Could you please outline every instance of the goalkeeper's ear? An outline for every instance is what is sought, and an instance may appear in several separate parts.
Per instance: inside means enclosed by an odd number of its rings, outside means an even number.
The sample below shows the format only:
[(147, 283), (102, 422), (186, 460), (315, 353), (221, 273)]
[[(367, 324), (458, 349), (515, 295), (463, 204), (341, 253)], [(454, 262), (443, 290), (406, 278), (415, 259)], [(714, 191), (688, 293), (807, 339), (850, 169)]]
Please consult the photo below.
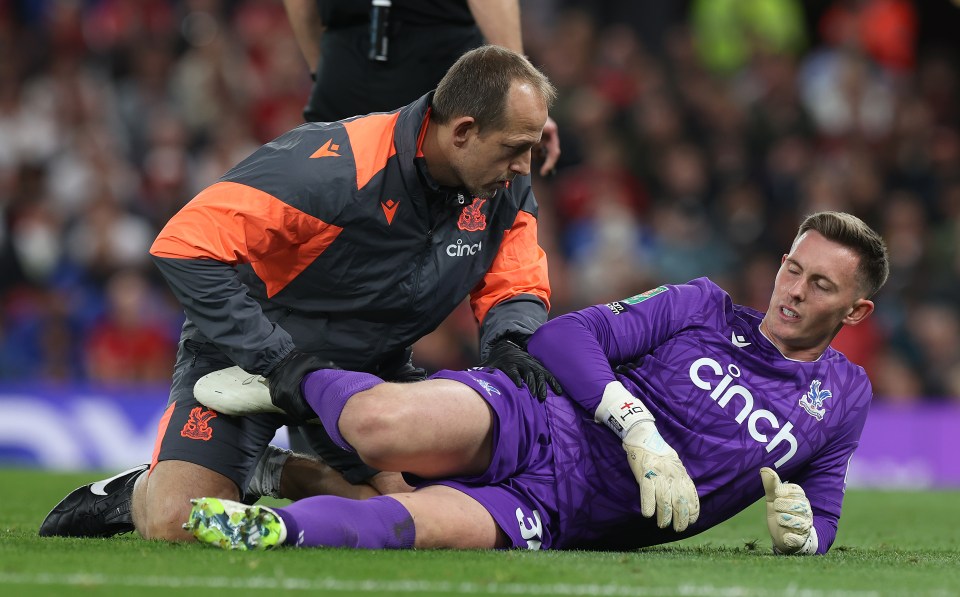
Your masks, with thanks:
[(850, 326), (857, 325), (869, 317), (874, 310), (874, 303), (866, 298), (859, 299), (851, 306), (849, 311), (842, 321), (843, 324)]

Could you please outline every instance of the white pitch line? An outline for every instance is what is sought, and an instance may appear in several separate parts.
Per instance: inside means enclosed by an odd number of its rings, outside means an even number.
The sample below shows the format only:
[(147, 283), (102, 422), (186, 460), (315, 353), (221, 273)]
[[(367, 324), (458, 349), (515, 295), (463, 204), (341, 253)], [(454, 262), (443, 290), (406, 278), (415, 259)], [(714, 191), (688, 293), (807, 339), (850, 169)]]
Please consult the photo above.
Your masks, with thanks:
[(50, 585), (84, 587), (89, 588), (119, 586), (135, 588), (275, 589), (355, 593), (409, 593), (414, 594), (447, 593), (483, 595), (534, 595), (622, 597), (748, 597), (774, 595), (789, 597), (879, 597), (880, 593), (875, 591), (825, 591), (814, 589), (805, 589), (792, 585), (765, 588), (684, 584), (673, 587), (642, 587), (606, 584), (568, 584), (492, 583), (397, 580), (353, 580), (332, 578), (214, 577), (111, 576), (100, 574), (30, 574), (0, 573), (0, 585)]

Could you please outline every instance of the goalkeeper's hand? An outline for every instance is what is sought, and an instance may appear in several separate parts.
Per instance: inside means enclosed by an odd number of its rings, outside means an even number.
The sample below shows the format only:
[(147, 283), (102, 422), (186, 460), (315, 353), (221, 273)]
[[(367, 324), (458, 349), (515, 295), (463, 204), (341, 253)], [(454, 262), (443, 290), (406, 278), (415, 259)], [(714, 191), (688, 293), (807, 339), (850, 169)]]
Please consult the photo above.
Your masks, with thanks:
[(765, 496), (767, 526), (772, 538), (774, 553), (787, 555), (794, 554), (815, 554), (818, 547), (817, 533), (813, 525), (813, 515), (810, 503), (801, 487), (792, 483), (782, 483), (777, 473), (772, 469), (765, 467), (760, 470)]
[(607, 385), (600, 405), (595, 414), (595, 420), (608, 426), (621, 437), (631, 470), (636, 478), (640, 487), (642, 515), (650, 519), (656, 514), (658, 528), (665, 528), (672, 525), (676, 532), (681, 532), (698, 520), (700, 509), (698, 495), (694, 484), (675, 450), (664, 441), (655, 425), (653, 415), (638, 398), (629, 393), (620, 382), (616, 381)]

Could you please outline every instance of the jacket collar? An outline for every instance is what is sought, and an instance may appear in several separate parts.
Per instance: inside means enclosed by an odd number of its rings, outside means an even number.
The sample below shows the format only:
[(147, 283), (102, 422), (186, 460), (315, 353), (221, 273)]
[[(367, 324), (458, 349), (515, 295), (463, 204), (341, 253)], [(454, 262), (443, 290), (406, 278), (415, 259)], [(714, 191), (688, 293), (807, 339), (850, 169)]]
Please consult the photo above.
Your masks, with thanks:
[(420, 135), (428, 116), (433, 96), (432, 91), (401, 109), (395, 128), (395, 147), (403, 181), (408, 190), (418, 189), (423, 196), (433, 201), (437, 200), (453, 207), (461, 207), (470, 203), (469, 193), (462, 187), (449, 187), (438, 184), (428, 171), (425, 159), (418, 156)]

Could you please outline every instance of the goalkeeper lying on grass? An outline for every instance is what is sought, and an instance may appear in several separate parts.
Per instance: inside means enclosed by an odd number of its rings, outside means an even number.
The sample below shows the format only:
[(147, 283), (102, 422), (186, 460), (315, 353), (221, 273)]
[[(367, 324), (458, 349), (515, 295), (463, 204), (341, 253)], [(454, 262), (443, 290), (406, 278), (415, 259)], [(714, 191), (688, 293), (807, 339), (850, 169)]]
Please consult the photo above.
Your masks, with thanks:
[(201, 541), (226, 548), (263, 549), (279, 545), (378, 548), (632, 548), (668, 542), (694, 535), (730, 518), (764, 495), (774, 552), (786, 554), (826, 553), (835, 538), (844, 490), (844, 475), (865, 421), (872, 392), (866, 373), (828, 345), (843, 325), (857, 325), (874, 311), (870, 298), (884, 283), (889, 268), (883, 239), (852, 215), (824, 212), (806, 219), (780, 267), (766, 314), (732, 304), (729, 296), (707, 279), (657, 288), (619, 302), (596, 306), (549, 321), (534, 334), (526, 348), (562, 383), (564, 394), (549, 393), (542, 404), (498, 370), (442, 371), (423, 383), (389, 384), (370, 374), (322, 368), (305, 376), (301, 396), (271, 401), (269, 388), (236, 367), (209, 374), (196, 385), (196, 399), (226, 415), (277, 410), (319, 420), (334, 440), (380, 470), (405, 471), (416, 491), (358, 501), (329, 496), (312, 497), (275, 510), (212, 498), (197, 499), (186, 526)]

